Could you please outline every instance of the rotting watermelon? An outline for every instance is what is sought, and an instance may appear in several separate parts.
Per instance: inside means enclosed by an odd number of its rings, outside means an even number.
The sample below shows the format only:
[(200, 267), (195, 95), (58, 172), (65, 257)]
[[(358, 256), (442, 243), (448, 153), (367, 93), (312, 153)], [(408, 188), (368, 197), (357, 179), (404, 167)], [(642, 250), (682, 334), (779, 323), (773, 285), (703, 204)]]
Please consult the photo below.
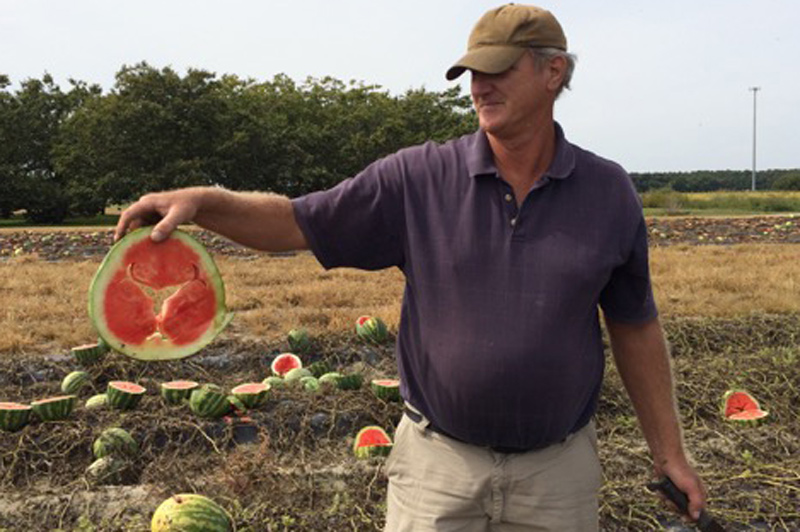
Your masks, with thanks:
[(723, 416), (729, 421), (744, 424), (756, 424), (768, 416), (768, 412), (762, 410), (758, 402), (749, 392), (739, 389), (727, 390), (723, 397), (722, 406)]
[(32, 407), (30, 406), (13, 402), (0, 402), (0, 430), (12, 432), (19, 430), (29, 423)]
[(215, 532), (229, 532), (235, 530), (233, 520), (226, 510), (210, 498), (197, 494), (178, 494), (172, 496), (160, 504), (152, 517), (151, 526), (152, 532), (198, 531)]
[(113, 349), (140, 360), (167, 360), (183, 358), (197, 352), (209, 343), (227, 326), (233, 315), (226, 309), (224, 286), (218, 270), (212, 258), (201, 244), (187, 233), (176, 229), (164, 242), (155, 243), (150, 239), (151, 227), (134, 230), (116, 243), (106, 256), (95, 275), (90, 288), (89, 313), (99, 336)]
[(108, 381), (106, 392), (108, 404), (112, 407), (119, 410), (129, 410), (136, 407), (146, 392), (146, 388), (135, 383), (124, 381)]
[(393, 444), (391, 439), (383, 428), (374, 425), (362, 428), (358, 433), (355, 439), (353, 447), (353, 451), (356, 457), (362, 459), (378, 456), (385, 456), (389, 454)]
[(290, 370), (303, 367), (301, 359), (296, 355), (292, 353), (281, 353), (271, 362), (271, 370), (273, 374), (282, 377), (284, 377)]

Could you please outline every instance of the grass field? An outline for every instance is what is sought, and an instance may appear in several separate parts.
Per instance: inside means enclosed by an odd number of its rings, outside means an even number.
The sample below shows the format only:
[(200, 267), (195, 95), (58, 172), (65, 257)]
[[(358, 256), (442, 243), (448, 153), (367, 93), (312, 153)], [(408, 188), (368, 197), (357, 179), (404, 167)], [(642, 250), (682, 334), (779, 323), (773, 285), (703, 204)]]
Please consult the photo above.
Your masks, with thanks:
[(748, 215), (778, 213), (800, 213), (800, 191), (721, 191), (698, 193), (683, 193), (670, 190), (655, 190), (641, 194), (642, 200), (646, 215), (651, 216), (663, 215), (667, 216), (684, 215), (713, 215), (717, 216), (734, 215)]
[[(236, 444), (236, 432), (226, 423), (199, 421), (178, 406), (166, 410), (155, 392), (159, 382), (183, 377), (228, 386), (265, 377), (274, 354), (286, 350), (285, 333), (297, 325), (309, 328), (315, 343), (305, 360), (325, 360), (338, 369), (363, 372), (367, 379), (396, 373), (390, 344), (369, 348), (353, 339), (353, 320), (364, 313), (382, 317), (395, 332), (404, 280), (397, 270), (369, 273), (346, 269), (324, 271), (308, 252), (292, 256), (216, 255), (236, 317), (230, 328), (202, 354), (180, 362), (144, 364), (116, 355), (89, 369), (95, 392), (111, 379), (141, 382), (151, 392), (133, 412), (79, 410), (68, 422), (32, 424), (19, 433), (0, 433), (0, 532), (21, 530), (146, 531), (153, 509), (170, 493), (193, 491), (212, 496), (234, 515), (239, 532), (378, 531), (382, 526), (385, 485), (381, 461), (359, 462), (350, 452), (353, 433), (368, 423), (392, 429), (400, 415), (399, 405), (378, 401), (369, 390), (310, 395), (291, 389), (274, 393), (265, 406), (249, 413), (257, 430), (257, 444)], [(678, 400), (688, 447), (710, 492), (709, 507), (732, 530), (800, 531), (800, 525), (800, 260), (800, 244), (691, 245), (682, 243), (651, 248), (654, 289), (672, 350)], [(96, 339), (86, 316), (86, 292), (100, 259), (46, 261), (28, 252), (0, 261), (0, 401), (26, 401), (59, 393), (60, 378), (77, 367), (67, 354), (70, 347)], [(602, 531), (684, 531), (678, 518), (665, 509), (642, 487), (650, 478), (651, 464), (636, 420), (613, 365), (609, 364), (597, 419), (604, 476), (600, 515)], [(88, 483), (82, 472), (91, 462), (91, 444), (99, 429), (113, 425), (126, 427), (142, 446), (135, 477), (121, 485), (99, 487)], [(751, 390), (771, 413), (769, 421), (754, 427), (733, 426), (720, 418), (721, 394), (733, 387)]]

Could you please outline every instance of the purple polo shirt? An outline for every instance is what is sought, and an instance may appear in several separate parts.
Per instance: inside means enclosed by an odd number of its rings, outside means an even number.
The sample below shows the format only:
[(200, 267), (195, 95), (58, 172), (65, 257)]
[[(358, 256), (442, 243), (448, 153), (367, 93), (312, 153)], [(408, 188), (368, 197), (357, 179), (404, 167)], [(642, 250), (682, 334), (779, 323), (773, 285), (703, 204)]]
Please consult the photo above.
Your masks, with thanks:
[(431, 142), (404, 150), (375, 162), (358, 175), (326, 191), (316, 192), (293, 200), (295, 214), (315, 256), (325, 268), (345, 266), (373, 270), (395, 266), (404, 271), (406, 282), (396, 349), (403, 397), (443, 431), (475, 445), (532, 448), (558, 442), (587, 423), (595, 410), (605, 366), (597, 306), (611, 319), (624, 322), (643, 322), (657, 317), (650, 284), (645, 224), (638, 196), (626, 172), (619, 166), (567, 142), (558, 123), (556, 153), (551, 166), (518, 209), (510, 185), (499, 175), (485, 134), (481, 131), (439, 145)]

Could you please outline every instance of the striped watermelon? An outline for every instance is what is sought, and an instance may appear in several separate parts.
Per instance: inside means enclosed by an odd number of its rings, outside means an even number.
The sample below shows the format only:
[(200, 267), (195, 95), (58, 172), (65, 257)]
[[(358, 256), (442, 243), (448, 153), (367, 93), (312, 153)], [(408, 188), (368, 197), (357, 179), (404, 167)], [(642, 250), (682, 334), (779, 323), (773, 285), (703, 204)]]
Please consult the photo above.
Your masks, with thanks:
[(246, 383), (235, 387), (231, 390), (231, 394), (237, 398), (248, 408), (256, 408), (264, 404), (267, 398), (269, 387), (269, 385), (262, 383)]
[(177, 494), (162, 502), (156, 510), (152, 518), (151, 525), (152, 532), (174, 532), (183, 531), (190, 532), (194, 531), (201, 532), (230, 532), (234, 530), (234, 525), (231, 516), (219, 505), (211, 499), (202, 495), (194, 494)]
[(126, 477), (129, 476), (132, 470), (132, 464), (127, 460), (121, 457), (112, 455), (108, 455), (101, 458), (96, 459), (87, 469), (85, 473), (87, 478), (91, 483), (99, 485), (115, 485), (124, 483)]
[(80, 365), (89, 366), (99, 362), (106, 355), (109, 350), (108, 346), (101, 338), (97, 343), (91, 344), (87, 344), (71, 348), (71, 352), (73, 356)]
[(231, 404), (226, 393), (218, 386), (212, 384), (206, 384), (192, 391), (189, 402), (190, 409), (197, 415), (203, 418), (216, 419), (221, 417), (228, 413), (231, 407)]
[(290, 331), (287, 336), (288, 344), (291, 352), (298, 353), (305, 353), (309, 351), (311, 347), (311, 343), (308, 331), (304, 328), (297, 328)]
[(363, 383), (363, 376), (358, 373), (353, 373), (351, 374), (343, 375), (338, 379), (337, 384), (338, 388), (342, 390), (357, 390), (361, 388)]
[(339, 372), (329, 372), (319, 377), (318, 381), (321, 387), (329, 387), (338, 388), (338, 383), (342, 376)]
[(224, 286), (213, 259), (199, 242), (187, 233), (176, 229), (164, 242), (154, 243), (150, 237), (152, 227), (145, 227), (131, 232), (113, 246), (98, 269), (91, 284), (89, 299), (89, 313), (98, 335), (113, 349), (140, 360), (172, 360), (192, 355), (208, 344), (226, 327), (234, 316), (226, 310)]
[(0, 402), (0, 430), (11, 432), (19, 430), (29, 423), (32, 407), (18, 403), (12, 402)]
[(120, 410), (129, 410), (135, 408), (139, 403), (146, 392), (145, 388), (135, 383), (124, 381), (110, 381), (107, 385), (106, 393), (108, 400), (108, 404), (114, 408)]
[(86, 371), (74, 371), (70, 373), (62, 380), (61, 387), (62, 392), (66, 394), (76, 394), (90, 382), (89, 375)]
[(382, 344), (388, 340), (388, 330), (386, 325), (380, 318), (371, 316), (360, 316), (356, 321), (356, 330), (357, 336), (368, 343), (377, 344)]
[(401, 401), (400, 388), (400, 381), (395, 379), (376, 379), (371, 381), (371, 389), (377, 397), (385, 401), (397, 402)]
[(94, 395), (88, 399), (85, 403), (84, 408), (91, 410), (100, 409), (104, 408), (108, 406), (108, 397), (106, 393)]
[(290, 370), (284, 375), (284, 383), (291, 386), (299, 385), (299, 382), (303, 377), (312, 376), (310, 371), (305, 368), (298, 367)]
[(284, 387), (285, 383), (283, 378), (275, 375), (272, 375), (265, 378), (261, 383), (268, 385), (271, 389), (275, 389)]
[(76, 395), (66, 395), (62, 396), (52, 397), (31, 402), (31, 406), (34, 412), (43, 421), (53, 421), (62, 420), (68, 418), (72, 412), (77, 401)]
[(167, 382), (161, 384), (160, 389), (161, 395), (166, 402), (171, 405), (179, 405), (188, 400), (193, 390), (199, 387), (199, 383), (194, 381), (180, 380), (173, 381)]
[(356, 436), (353, 447), (353, 451), (356, 457), (362, 459), (378, 456), (387, 456), (390, 452), (393, 444), (391, 439), (382, 427), (376, 426), (368, 426), (361, 429)]
[(128, 431), (117, 427), (105, 429), (94, 442), (92, 447), (95, 458), (102, 458), (106, 456), (130, 457), (134, 457), (139, 453), (139, 448), (138, 444)]
[(301, 359), (296, 355), (292, 353), (282, 353), (275, 358), (271, 364), (271, 370), (273, 374), (282, 377), (284, 377), (290, 370), (303, 367)]

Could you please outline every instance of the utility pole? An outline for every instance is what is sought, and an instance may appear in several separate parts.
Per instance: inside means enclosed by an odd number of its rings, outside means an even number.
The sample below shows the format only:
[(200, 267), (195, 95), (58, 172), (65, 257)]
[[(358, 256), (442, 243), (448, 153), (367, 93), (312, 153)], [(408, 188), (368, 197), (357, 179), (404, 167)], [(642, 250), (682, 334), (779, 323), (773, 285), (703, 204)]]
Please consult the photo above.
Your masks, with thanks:
[(753, 92), (753, 114), (752, 155), (752, 191), (756, 191), (756, 135), (757, 113), (757, 93), (761, 88), (755, 86), (748, 89)]

